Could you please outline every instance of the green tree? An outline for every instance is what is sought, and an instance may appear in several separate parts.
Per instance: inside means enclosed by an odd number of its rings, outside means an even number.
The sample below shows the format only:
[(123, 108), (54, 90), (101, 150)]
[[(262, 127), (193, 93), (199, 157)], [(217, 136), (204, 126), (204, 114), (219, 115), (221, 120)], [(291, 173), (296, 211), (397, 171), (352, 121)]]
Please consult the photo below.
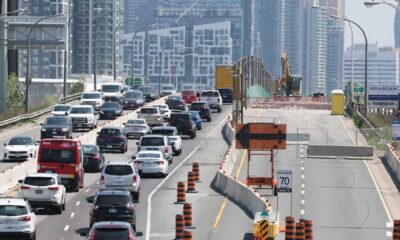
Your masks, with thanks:
[(23, 108), (24, 104), (24, 94), (23, 94), (19, 84), (17, 76), (13, 73), (8, 76), (7, 87), (7, 93), (8, 91), (7, 98), (7, 110), (9, 113), (13, 113)]
[(73, 85), (70, 91), (70, 93), (71, 95), (79, 93), (84, 92), (85, 88), (85, 79), (82, 77), (78, 79), (78, 82)]

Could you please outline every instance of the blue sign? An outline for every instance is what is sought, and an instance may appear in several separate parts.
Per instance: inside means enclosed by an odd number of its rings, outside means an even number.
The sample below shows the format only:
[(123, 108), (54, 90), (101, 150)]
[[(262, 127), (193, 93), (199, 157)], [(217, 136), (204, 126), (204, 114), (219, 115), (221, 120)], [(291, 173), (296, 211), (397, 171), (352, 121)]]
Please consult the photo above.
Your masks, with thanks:
[(400, 120), (393, 120), (392, 125), (392, 140), (399, 141), (400, 139)]

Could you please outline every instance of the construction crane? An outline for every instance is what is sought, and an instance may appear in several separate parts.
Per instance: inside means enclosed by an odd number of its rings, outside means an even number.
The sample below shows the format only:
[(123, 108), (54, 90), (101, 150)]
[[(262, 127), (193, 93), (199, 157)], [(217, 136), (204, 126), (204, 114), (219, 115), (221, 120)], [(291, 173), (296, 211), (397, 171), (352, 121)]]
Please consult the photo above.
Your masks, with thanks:
[(288, 62), (288, 57), (286, 52), (284, 51), (282, 54), (281, 58), (282, 76), (279, 78), (275, 80), (274, 93), (275, 96), (301, 96), (301, 85), (302, 77), (299, 75), (291, 75), (290, 70), (290, 66)]

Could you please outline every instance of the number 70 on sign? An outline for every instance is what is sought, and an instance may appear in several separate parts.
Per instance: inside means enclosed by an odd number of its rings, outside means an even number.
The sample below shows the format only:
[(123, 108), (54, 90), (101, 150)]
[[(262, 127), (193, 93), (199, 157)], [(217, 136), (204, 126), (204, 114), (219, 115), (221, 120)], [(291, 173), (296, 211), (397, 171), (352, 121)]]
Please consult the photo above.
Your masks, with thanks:
[(278, 186), (278, 192), (292, 192), (292, 170), (277, 170)]

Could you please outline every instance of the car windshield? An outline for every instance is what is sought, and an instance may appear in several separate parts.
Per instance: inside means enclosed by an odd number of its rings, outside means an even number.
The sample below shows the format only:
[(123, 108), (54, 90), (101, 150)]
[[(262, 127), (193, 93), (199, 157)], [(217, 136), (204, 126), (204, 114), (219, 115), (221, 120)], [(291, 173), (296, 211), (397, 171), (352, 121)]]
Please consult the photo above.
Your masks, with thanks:
[(127, 124), (135, 125), (133, 124), (138, 125), (144, 125), (145, 123), (145, 121), (140, 119), (135, 119), (133, 120), (129, 120), (128, 119)]
[(144, 93), (150, 93), (154, 92), (154, 88), (152, 87), (142, 87), (138, 89)]
[(141, 108), (140, 113), (145, 114), (157, 114), (158, 112), (158, 110), (157, 112), (158, 108)]
[(168, 96), (168, 101), (181, 101), (181, 97), (179, 96), (170, 96), (169, 98)]
[(9, 142), (9, 145), (33, 145), (33, 142), (31, 138), (25, 138), (20, 137), (16, 138), (12, 138)]
[(147, 138), (142, 138), (141, 145), (142, 146), (164, 146), (164, 138), (160, 137), (145, 137)]
[(139, 153), (137, 157), (138, 158), (161, 158), (161, 154), (157, 153)]
[(0, 216), (17, 216), (24, 215), (28, 214), (28, 212), (25, 206), (21, 206), (7, 205), (4, 205), (0, 206)]
[(218, 92), (214, 91), (205, 91), (201, 93), (201, 97), (218, 97)]
[(69, 111), (71, 107), (70, 106), (66, 106), (58, 105), (60, 106), (55, 106), (53, 109), (53, 111), (67, 112)]
[(174, 90), (174, 87), (172, 86), (163, 86), (162, 89), (165, 90)]
[(72, 109), (71, 107), (70, 113), (73, 114), (90, 114), (92, 113), (92, 109), (88, 107), (73, 107)]
[(191, 90), (187, 91), (183, 91), (182, 94), (185, 95), (195, 95), (195, 92)]
[(102, 92), (119, 92), (120, 90), (120, 86), (118, 85), (103, 85), (102, 88)]
[(82, 95), (82, 99), (100, 99), (101, 97), (102, 96), (98, 93), (85, 93)]
[(152, 134), (164, 135), (169, 136), (174, 136), (174, 130), (170, 129), (153, 129), (152, 132)]
[(232, 94), (233, 90), (231, 89), (219, 89), (218, 91), (222, 94)]
[(202, 109), (203, 108), (205, 104), (203, 103), (192, 103), (190, 107), (190, 109), (197, 110)]
[(115, 129), (110, 128), (106, 129), (102, 129), (100, 133), (100, 135), (115, 136), (119, 136), (121, 135), (121, 131), (119, 129)]
[(54, 178), (50, 177), (26, 177), (24, 181), (24, 184), (35, 186), (48, 186), (56, 184), (56, 182)]
[(112, 175), (122, 176), (125, 175), (129, 175), (133, 173), (133, 170), (131, 166), (129, 165), (120, 165), (114, 164), (112, 165), (107, 165), (105, 169), (105, 174)]
[(120, 106), (121, 105), (117, 102), (107, 102), (103, 104), (102, 107), (105, 108), (119, 108)]
[(128, 228), (96, 228), (94, 238), (92, 238), (90, 239), (97, 240), (128, 240), (130, 239), (129, 235), (129, 231)]
[(127, 92), (125, 95), (126, 98), (143, 98), (143, 94), (140, 92)]
[(67, 125), (68, 123), (68, 118), (60, 117), (55, 117), (57, 118), (52, 117), (51, 118), (47, 118), (46, 122), (45, 120), (45, 125)]
[(75, 156), (76, 150), (56, 149), (42, 149), (40, 158), (42, 162), (57, 163), (75, 163)]
[(97, 146), (93, 145), (83, 145), (83, 153), (86, 154), (97, 154), (98, 151)]
[(125, 204), (129, 203), (129, 199), (128, 195), (118, 195), (114, 194), (116, 195), (98, 195), (95, 202), (96, 205), (115, 205), (113, 204), (122, 205), (127, 205)]

